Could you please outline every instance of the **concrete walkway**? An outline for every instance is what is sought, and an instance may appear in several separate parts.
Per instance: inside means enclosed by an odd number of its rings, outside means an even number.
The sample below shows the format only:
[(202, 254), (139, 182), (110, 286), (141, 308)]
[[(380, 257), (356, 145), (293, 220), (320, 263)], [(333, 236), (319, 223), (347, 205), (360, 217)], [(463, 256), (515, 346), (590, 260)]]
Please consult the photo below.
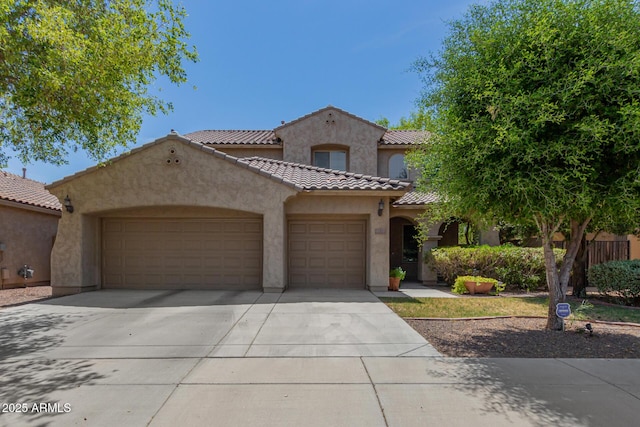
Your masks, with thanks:
[(0, 310), (0, 403), (6, 404), (0, 416), (0, 425), (174, 426), (178, 425), (255, 426), (423, 426), (427, 425), (526, 426), (634, 426), (640, 402), (640, 360), (458, 359), (440, 357), (434, 349), (368, 291), (290, 291), (280, 295), (249, 292), (166, 291), (101, 291)]
[(400, 298), (404, 297), (411, 298), (456, 298), (460, 296), (450, 293), (450, 287), (445, 285), (441, 286), (424, 286), (423, 284), (416, 282), (402, 282), (399, 291), (393, 291), (375, 292), (375, 295), (379, 297), (385, 297)]

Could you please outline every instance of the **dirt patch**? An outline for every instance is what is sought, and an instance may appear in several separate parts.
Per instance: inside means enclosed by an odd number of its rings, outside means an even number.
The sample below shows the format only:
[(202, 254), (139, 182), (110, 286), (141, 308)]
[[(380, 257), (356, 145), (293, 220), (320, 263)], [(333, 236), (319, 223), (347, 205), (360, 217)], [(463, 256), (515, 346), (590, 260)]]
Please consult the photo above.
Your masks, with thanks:
[(640, 358), (640, 327), (614, 325), (590, 322), (593, 329), (593, 335), (585, 329), (586, 321), (567, 321), (565, 332), (545, 330), (546, 319), (530, 318), (502, 318), (482, 320), (427, 320), (407, 319), (406, 321), (441, 353), (446, 356), (453, 357), (556, 358)]
[(52, 297), (52, 290), (51, 286), (33, 286), (35, 287), (30, 287), (7, 289), (0, 290), (0, 307), (6, 307), (23, 304), (36, 301), (47, 299)]

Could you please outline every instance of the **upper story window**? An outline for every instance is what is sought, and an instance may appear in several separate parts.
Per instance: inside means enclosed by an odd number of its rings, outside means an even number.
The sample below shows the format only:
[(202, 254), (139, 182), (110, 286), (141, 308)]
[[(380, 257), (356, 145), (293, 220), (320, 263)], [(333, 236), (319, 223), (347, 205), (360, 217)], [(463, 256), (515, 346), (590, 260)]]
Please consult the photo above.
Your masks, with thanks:
[(408, 179), (408, 172), (404, 156), (403, 154), (395, 154), (390, 157), (389, 162), (389, 178), (394, 179)]
[(338, 148), (329, 148), (324, 147), (312, 150), (312, 162), (314, 166), (331, 169), (345, 171), (347, 170), (348, 156), (347, 150)]

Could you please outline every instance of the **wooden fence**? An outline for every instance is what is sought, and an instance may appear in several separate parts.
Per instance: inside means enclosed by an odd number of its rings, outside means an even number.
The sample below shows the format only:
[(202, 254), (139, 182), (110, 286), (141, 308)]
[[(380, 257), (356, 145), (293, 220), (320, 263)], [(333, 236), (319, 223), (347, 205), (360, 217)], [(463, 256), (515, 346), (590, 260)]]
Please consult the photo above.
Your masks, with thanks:
[[(586, 268), (590, 266), (595, 265), (609, 261), (618, 260), (630, 260), (630, 241), (626, 240), (622, 241), (599, 241), (588, 241), (587, 253)], [(554, 247), (562, 249), (566, 249), (566, 241), (554, 241)]]
[(628, 260), (630, 252), (630, 242), (627, 240), (623, 241), (593, 241), (588, 246), (587, 268), (590, 266), (595, 265), (609, 261), (618, 260)]

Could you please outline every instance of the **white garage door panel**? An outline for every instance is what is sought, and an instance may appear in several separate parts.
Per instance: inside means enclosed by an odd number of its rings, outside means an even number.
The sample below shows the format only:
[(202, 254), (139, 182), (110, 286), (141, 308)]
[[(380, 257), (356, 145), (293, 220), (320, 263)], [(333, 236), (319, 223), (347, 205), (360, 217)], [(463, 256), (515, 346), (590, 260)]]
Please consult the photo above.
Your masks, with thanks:
[(216, 289), (257, 289), (261, 288), (262, 268), (262, 221), (258, 219), (164, 219), (107, 218), (103, 220), (103, 288)]
[(289, 285), (293, 287), (363, 288), (365, 284), (366, 226), (365, 220), (311, 220), (295, 219), (288, 222)]

